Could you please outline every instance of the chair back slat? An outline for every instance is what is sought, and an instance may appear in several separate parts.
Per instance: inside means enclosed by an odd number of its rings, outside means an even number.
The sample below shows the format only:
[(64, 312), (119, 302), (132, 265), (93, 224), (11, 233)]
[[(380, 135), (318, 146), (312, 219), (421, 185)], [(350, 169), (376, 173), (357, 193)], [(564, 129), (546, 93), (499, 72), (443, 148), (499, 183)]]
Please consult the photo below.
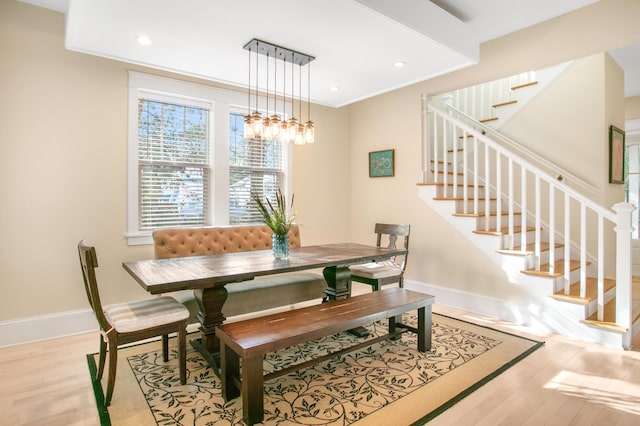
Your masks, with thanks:
[(94, 247), (89, 245), (83, 240), (78, 243), (78, 249), (84, 284), (88, 300), (102, 330), (109, 330), (111, 327), (104, 315), (98, 290), (95, 270), (98, 266), (98, 262), (96, 252)]
[[(403, 245), (404, 246), (400, 247), (408, 250), (409, 246), (410, 225), (406, 224), (390, 224), (376, 223), (374, 231), (377, 235), (377, 241), (376, 243), (377, 247), (382, 247), (382, 243), (384, 239), (388, 239), (388, 244), (387, 248), (392, 249), (398, 249), (397, 245), (398, 237), (402, 237)], [(392, 260), (400, 269), (405, 270), (407, 258), (406, 254), (401, 256), (397, 256)]]

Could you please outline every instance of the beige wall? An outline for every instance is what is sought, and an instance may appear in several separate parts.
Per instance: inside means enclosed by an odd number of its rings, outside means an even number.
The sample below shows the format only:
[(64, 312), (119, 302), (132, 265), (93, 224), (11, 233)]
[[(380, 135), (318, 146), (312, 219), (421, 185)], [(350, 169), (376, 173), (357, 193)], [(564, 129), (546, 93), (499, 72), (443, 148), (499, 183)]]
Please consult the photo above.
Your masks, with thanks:
[[(573, 114), (566, 125), (580, 132), (581, 143), (578, 148), (593, 151), (585, 154), (586, 165), (569, 164), (583, 175), (593, 179), (602, 190), (601, 197), (610, 201), (605, 155), (607, 122), (618, 123), (622, 119), (620, 106), (614, 106), (614, 110), (605, 113), (605, 108), (610, 108), (604, 82), (606, 70), (611, 66), (603, 51), (640, 42), (640, 30), (634, 21), (640, 14), (640, 1), (605, 1), (481, 45), (481, 63), (472, 67), (351, 105), (351, 137), (353, 164), (352, 183), (352, 234), (354, 241), (369, 242), (371, 230), (376, 220), (412, 223), (411, 253), (407, 269), (408, 279), (470, 293), (475, 293), (517, 301), (523, 290), (511, 284), (508, 276), (497, 266), (478, 255), (478, 251), (451, 227), (446, 224), (417, 198), (415, 185), (420, 179), (420, 112), (419, 100), (421, 94), (433, 95), (514, 74), (594, 55), (596, 66), (585, 69), (584, 84), (590, 84), (591, 79), (597, 79), (598, 92), (590, 94), (586, 102), (594, 102), (579, 114)], [(367, 151), (394, 147), (398, 158), (396, 178), (369, 179), (363, 166), (357, 161), (365, 161)], [(549, 140), (537, 138), (530, 144), (536, 144), (543, 152), (553, 152)], [(576, 109), (586, 100), (575, 90), (567, 101), (576, 103)], [(615, 31), (598, 31), (604, 21), (616, 22)], [(566, 154), (574, 142), (570, 141), (562, 148)], [(620, 75), (616, 75), (613, 80), (619, 82)], [(621, 94), (617, 101), (622, 106)]]
[[(120, 267), (123, 260), (152, 257), (151, 246), (133, 247), (126, 246), (126, 141), (127, 69), (150, 71), (113, 61), (64, 50), (64, 15), (10, 0), (1, 0), (0, 5), (0, 94), (0, 230), (4, 243), (0, 247), (0, 284), (4, 293), (0, 301), (0, 321), (86, 308), (75, 247), (80, 238), (88, 238), (98, 246), (105, 303), (146, 296)], [(415, 183), (420, 179), (420, 94), (434, 94), (484, 81), (595, 54), (611, 49), (640, 42), (640, 30), (635, 21), (640, 14), (640, 3), (636, 0), (603, 0), (591, 6), (481, 46), (481, 64), (340, 109), (314, 107), (312, 116), (317, 125), (317, 144), (294, 148), (294, 191), (305, 244), (347, 240), (370, 242), (375, 221), (405, 222), (412, 223), (412, 249), (408, 269), (408, 279), (459, 287), (465, 291), (508, 296), (519, 291), (509, 286), (503, 273), (480, 256), (463, 237), (451, 229), (417, 198)], [(396, 177), (368, 179), (367, 152), (387, 148), (396, 149)]]
[(629, 120), (640, 119), (640, 96), (631, 97), (625, 98), (625, 120)]
[[(126, 231), (127, 145), (127, 104), (128, 68), (156, 72), (114, 61), (64, 50), (64, 15), (10, 0), (1, 0), (0, 5), (0, 178), (0, 233), (6, 242), (0, 245), (0, 321), (86, 308), (88, 304), (83, 290), (76, 245), (81, 238), (87, 238), (97, 246), (100, 265), (99, 272), (103, 302), (110, 303), (147, 296), (120, 266), (124, 260), (154, 257), (151, 246), (128, 247), (124, 237)], [(316, 145), (294, 147), (295, 206), (302, 224), (303, 243), (308, 244), (349, 239), (349, 202), (349, 173), (348, 108), (338, 109), (314, 107), (312, 113), (317, 126)]]

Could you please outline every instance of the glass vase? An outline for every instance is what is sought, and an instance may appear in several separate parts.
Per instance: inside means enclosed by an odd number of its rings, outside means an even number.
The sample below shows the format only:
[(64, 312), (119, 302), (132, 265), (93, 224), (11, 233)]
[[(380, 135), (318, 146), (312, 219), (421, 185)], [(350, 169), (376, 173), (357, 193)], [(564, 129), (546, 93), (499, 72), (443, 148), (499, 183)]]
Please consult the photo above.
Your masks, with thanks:
[(272, 241), (272, 246), (274, 257), (277, 259), (287, 259), (289, 255), (289, 234), (273, 234)]

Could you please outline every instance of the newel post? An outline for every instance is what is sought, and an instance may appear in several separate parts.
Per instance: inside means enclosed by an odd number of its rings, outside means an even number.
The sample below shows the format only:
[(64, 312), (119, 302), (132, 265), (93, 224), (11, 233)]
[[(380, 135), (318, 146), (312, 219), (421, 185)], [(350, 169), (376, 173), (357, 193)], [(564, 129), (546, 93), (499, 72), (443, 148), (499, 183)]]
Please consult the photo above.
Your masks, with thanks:
[(421, 108), (422, 130), (422, 156), (421, 154), (422, 162), (422, 183), (425, 183), (429, 182), (430, 149), (429, 148), (431, 142), (430, 137), (431, 134), (428, 104), (431, 98), (427, 95), (423, 94), (421, 97)]
[(631, 235), (633, 231), (632, 220), (632, 213), (635, 209), (634, 205), (624, 202), (616, 203), (612, 208), (616, 213), (616, 226), (613, 228), (616, 233), (616, 324), (621, 327), (625, 328), (629, 331), (624, 335), (623, 347), (629, 350), (631, 345), (632, 291), (632, 254)]

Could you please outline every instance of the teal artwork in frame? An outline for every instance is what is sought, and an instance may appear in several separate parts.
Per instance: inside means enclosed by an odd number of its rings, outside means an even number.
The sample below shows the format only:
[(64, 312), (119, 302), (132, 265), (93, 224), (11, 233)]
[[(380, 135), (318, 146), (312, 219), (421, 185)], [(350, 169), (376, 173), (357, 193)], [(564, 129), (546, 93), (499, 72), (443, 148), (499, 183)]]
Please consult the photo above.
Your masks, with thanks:
[(394, 149), (370, 152), (369, 153), (369, 177), (390, 177), (394, 176), (395, 169), (394, 168)]

